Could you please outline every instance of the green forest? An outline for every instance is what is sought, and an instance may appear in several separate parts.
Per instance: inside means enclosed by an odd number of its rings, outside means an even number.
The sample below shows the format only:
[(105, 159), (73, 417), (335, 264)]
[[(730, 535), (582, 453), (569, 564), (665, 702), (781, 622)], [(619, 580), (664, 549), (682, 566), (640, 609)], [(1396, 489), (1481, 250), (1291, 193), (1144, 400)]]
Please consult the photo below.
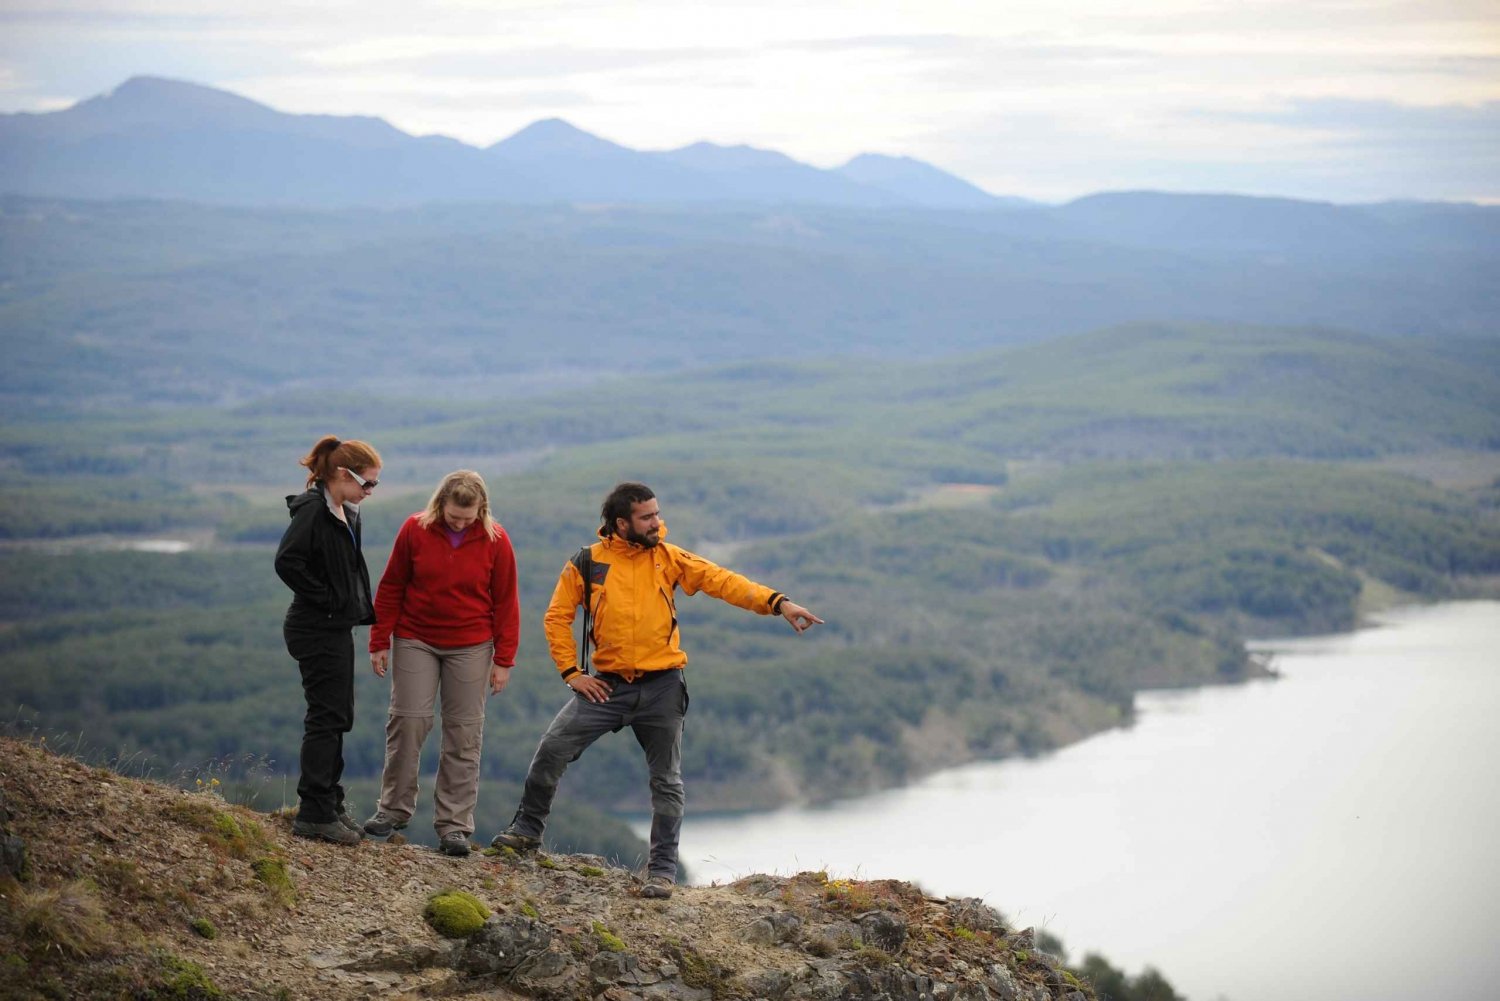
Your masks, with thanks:
[[(853, 796), (967, 760), (1035, 754), (1131, 720), (1134, 693), (1153, 687), (1240, 682), (1268, 671), (1245, 651), (1246, 637), (1352, 629), (1367, 610), (1397, 601), (1497, 594), (1500, 561), (1500, 357), (1481, 345), (1432, 346), (1330, 331), (1162, 325), (1115, 328), (1053, 342), (900, 366), (878, 361), (740, 363), (692, 372), (593, 381), (586, 390), (490, 399), (386, 399), (371, 393), (281, 395), (232, 406), (38, 410), (0, 428), (0, 632), (7, 724), (138, 772), (190, 783), (210, 773), (262, 808), (291, 798), (303, 697), (279, 630), (288, 595), (270, 566), (287, 514), (281, 497), (302, 487), (296, 460), (320, 433), (369, 439), (385, 457), (381, 490), (363, 505), (368, 563), (378, 577), (396, 527), (450, 468), (478, 468), (518, 552), (524, 612), (519, 668), (487, 718), (479, 836), (507, 822), (537, 738), (566, 695), (541, 637), (540, 617), (563, 560), (594, 532), (600, 497), (618, 479), (642, 479), (657, 489), (673, 541), (792, 595), (828, 621), (809, 635), (700, 597), (679, 603), (692, 697), (684, 766), (691, 809), (744, 809)], [(631, 740), (603, 740), (568, 773), (553, 844), (631, 857), (640, 842), (595, 807), (626, 814), (646, 808), (644, 767)], [(347, 765), (359, 809), (372, 807), (383, 754), (385, 683), (361, 669)], [(131, 543), (160, 536), (184, 541), (184, 552), (142, 551)]]

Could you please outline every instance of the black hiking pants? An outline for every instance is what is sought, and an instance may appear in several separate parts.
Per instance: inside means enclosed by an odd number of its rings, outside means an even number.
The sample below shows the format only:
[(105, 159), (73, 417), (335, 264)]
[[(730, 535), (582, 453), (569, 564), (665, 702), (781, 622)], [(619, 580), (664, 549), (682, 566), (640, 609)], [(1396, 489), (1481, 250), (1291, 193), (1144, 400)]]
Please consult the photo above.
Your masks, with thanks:
[(342, 749), (343, 736), (352, 729), (354, 717), (354, 672), (355, 654), (352, 630), (306, 629), (284, 626), (284, 637), (288, 651), (298, 662), (307, 706), (300, 756), (300, 772), (297, 790), (299, 798), (298, 820), (310, 823), (330, 823), (336, 821), (344, 805), (344, 792), (341, 781), (344, 764)]

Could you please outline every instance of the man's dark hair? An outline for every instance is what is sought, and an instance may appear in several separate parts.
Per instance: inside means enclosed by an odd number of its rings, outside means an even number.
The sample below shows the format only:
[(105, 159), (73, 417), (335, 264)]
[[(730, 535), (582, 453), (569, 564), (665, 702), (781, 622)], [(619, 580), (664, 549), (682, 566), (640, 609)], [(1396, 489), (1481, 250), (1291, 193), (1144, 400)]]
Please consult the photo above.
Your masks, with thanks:
[(654, 498), (655, 494), (648, 486), (637, 482), (623, 482), (616, 485), (605, 499), (601, 508), (602, 533), (606, 535), (614, 535), (616, 531), (616, 518), (623, 518), (629, 521), (634, 505)]

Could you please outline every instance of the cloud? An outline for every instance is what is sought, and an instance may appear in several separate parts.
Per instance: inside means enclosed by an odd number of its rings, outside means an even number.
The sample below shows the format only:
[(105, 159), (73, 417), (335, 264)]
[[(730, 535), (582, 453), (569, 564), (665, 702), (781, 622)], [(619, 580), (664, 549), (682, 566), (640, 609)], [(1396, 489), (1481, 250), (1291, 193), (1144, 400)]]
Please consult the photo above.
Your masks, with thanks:
[(1308, 129), (1342, 134), (1354, 142), (1387, 144), (1392, 142), (1427, 144), (1434, 141), (1455, 142), (1500, 152), (1500, 100), (1473, 105), (1407, 106), (1388, 101), (1341, 99), (1293, 99), (1282, 109), (1251, 113), (1202, 112), (1217, 117), (1264, 123), (1291, 129)]

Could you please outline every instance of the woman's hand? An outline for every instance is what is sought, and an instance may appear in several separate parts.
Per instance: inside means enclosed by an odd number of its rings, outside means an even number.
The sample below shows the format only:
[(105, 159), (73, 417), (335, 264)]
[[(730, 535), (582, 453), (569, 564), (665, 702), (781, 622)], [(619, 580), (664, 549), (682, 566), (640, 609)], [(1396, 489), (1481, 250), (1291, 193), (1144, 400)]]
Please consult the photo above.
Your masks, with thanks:
[(492, 665), (490, 676), (490, 694), (500, 694), (508, 684), (512, 670), (511, 666)]
[(388, 649), (370, 653), (372, 672), (378, 677), (382, 678), (386, 676), (388, 667), (390, 651)]

